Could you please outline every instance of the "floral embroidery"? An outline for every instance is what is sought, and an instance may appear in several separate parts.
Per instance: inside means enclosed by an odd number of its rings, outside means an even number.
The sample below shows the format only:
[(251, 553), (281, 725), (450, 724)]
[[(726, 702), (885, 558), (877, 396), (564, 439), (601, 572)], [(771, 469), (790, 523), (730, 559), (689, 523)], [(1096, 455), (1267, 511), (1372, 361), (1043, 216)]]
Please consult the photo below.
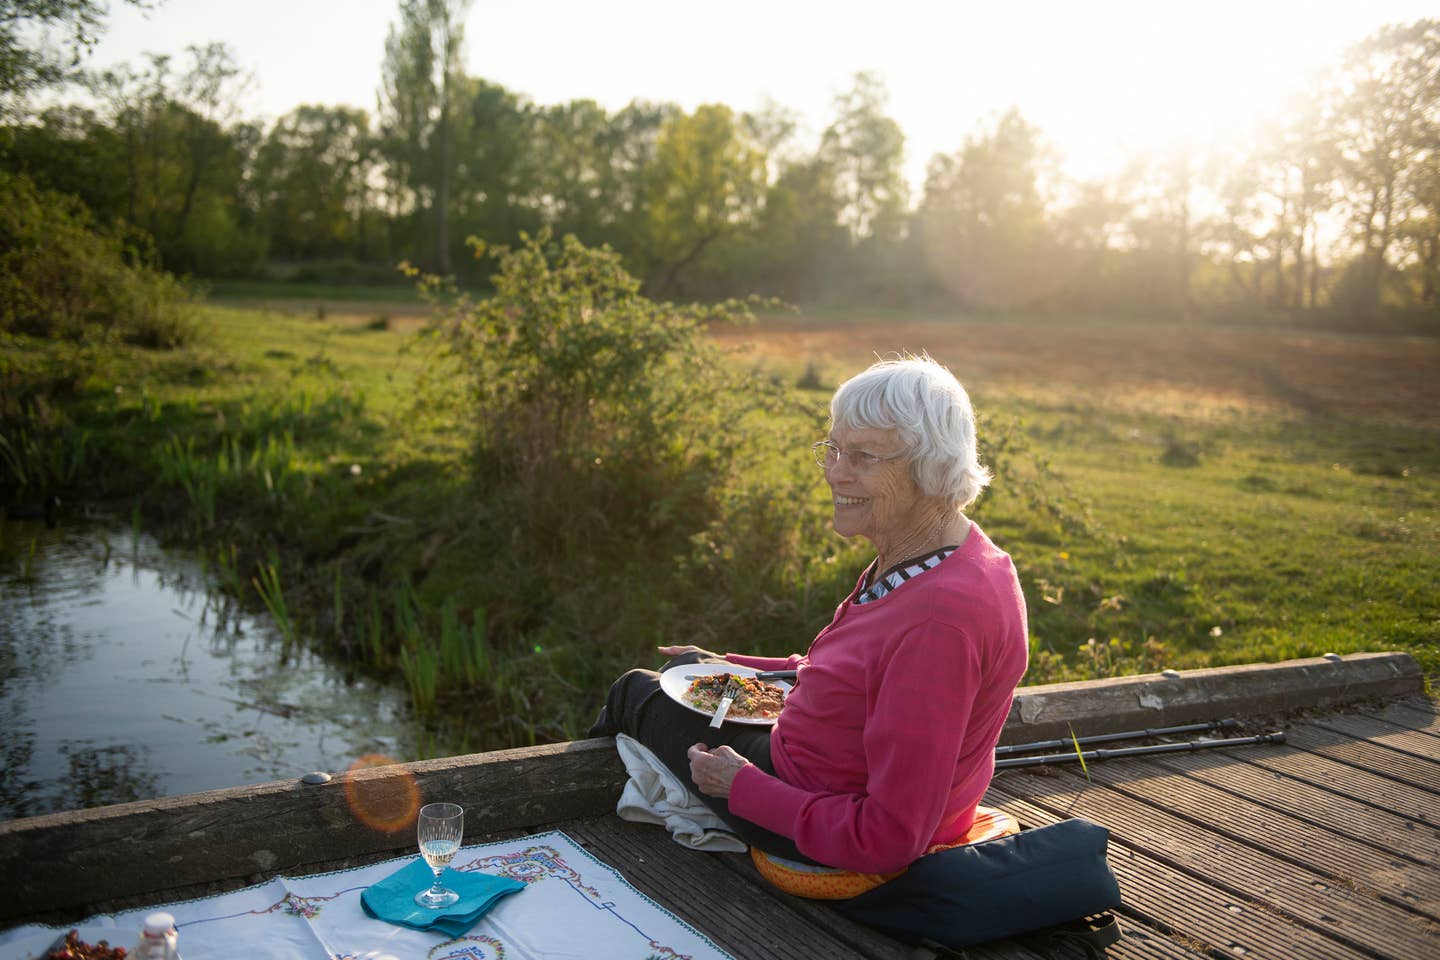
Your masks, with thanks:
[(253, 912), (261, 915), (271, 913), (277, 910), (282, 910), (286, 915), (306, 919), (312, 919), (321, 913), (321, 904), (335, 899), (340, 895), (306, 897), (287, 892), (285, 896), (278, 902), (263, 910)]
[(602, 899), (598, 890), (583, 883), (578, 872), (570, 866), (554, 847), (546, 846), (534, 846), (518, 852), (478, 858), (461, 868), (465, 870), (484, 870), (517, 880), (528, 885), (547, 877), (561, 879), (595, 900)]
[[(441, 944), (431, 949), (427, 955), (427, 960), (503, 960), (505, 955), (504, 946), (499, 940), (483, 935), (468, 935)], [(493, 948), (493, 952), (487, 952), (484, 947)]]

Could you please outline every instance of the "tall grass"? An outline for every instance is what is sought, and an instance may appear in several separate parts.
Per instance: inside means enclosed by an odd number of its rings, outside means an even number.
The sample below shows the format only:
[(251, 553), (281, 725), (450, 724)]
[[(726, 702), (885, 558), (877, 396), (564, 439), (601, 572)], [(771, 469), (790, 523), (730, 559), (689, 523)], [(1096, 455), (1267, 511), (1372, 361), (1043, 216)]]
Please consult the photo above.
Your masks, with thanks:
[(298, 632), (280, 584), (278, 561), (273, 556), (270, 561), (259, 565), (256, 574), (250, 581), (270, 615), (284, 642), (285, 650), (290, 650), (298, 641)]

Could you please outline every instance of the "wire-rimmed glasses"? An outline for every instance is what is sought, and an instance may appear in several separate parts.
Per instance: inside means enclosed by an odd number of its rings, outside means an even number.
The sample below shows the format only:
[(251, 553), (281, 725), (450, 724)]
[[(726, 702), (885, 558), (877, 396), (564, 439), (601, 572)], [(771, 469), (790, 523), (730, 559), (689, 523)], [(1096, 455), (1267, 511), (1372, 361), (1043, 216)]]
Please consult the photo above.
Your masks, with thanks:
[(888, 463), (903, 459), (904, 454), (886, 457), (861, 450), (846, 450), (829, 440), (822, 440), (812, 445), (812, 450), (817, 465), (824, 469), (830, 469), (836, 466), (843, 456), (854, 470), (863, 471)]

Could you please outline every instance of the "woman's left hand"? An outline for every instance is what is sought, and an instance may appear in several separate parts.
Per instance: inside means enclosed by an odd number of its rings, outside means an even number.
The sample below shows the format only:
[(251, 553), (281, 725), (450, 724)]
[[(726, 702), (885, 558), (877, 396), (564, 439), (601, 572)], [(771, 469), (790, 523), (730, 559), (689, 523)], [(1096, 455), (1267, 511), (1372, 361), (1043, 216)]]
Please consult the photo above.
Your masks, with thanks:
[(696, 743), (689, 748), (687, 755), (690, 761), (691, 777), (698, 789), (705, 795), (724, 798), (729, 796), (731, 786), (737, 773), (750, 762), (727, 745), (720, 746), (711, 752), (705, 743)]

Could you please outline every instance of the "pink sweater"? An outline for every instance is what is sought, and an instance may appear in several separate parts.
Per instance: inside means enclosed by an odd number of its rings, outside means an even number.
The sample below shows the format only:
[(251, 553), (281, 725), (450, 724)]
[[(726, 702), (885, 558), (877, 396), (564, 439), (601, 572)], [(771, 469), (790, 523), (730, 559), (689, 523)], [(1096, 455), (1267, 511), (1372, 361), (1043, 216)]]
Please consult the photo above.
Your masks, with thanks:
[(728, 801), (731, 812), (795, 841), (799, 850), (821, 864), (868, 873), (891, 872), (910, 864), (929, 846), (963, 836), (993, 775), (994, 750), (1018, 683), (1027, 666), (1028, 634), (1024, 600), (1012, 561), (975, 525), (960, 548), (936, 567), (881, 598), (860, 606), (844, 600), (803, 657), (776, 658), (726, 654), (729, 661), (762, 669), (799, 669), (798, 682), (770, 736), (775, 777), (750, 764), (736, 775)]

